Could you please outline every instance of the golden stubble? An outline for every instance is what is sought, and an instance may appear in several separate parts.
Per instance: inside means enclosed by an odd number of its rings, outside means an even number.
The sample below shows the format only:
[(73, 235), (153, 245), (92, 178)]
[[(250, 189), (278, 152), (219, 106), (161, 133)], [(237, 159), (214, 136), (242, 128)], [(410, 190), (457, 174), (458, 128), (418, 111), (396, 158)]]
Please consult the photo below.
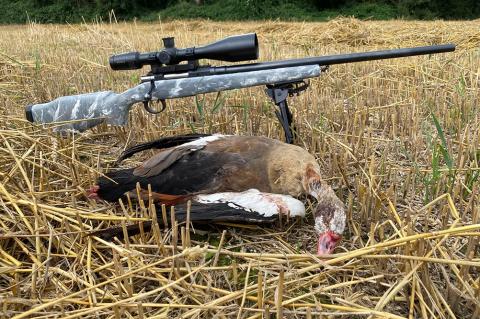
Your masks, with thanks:
[[(374, 22), (343, 18), (324, 23), (175, 21), (150, 23), (93, 23), (63, 26), (30, 24), (0, 27), (0, 312), (3, 317), (112, 317), (257, 318), (266, 317), (309, 318), (317, 316), (396, 318), (472, 318), (480, 316), (480, 292), (478, 248), (479, 229), (480, 133), (479, 99), (480, 73), (480, 21), (404, 21)], [(33, 126), (24, 120), (23, 106), (67, 95), (106, 90), (119, 92), (137, 84), (144, 71), (114, 72), (108, 68), (108, 55), (132, 50), (145, 51), (159, 50), (163, 36), (175, 36), (178, 48), (205, 44), (232, 34), (258, 32), (261, 61), (455, 42), (458, 50), (454, 53), (332, 66), (324, 76), (311, 80), (309, 90), (289, 100), (299, 134), (299, 143), (317, 158), (324, 178), (346, 204), (347, 228), (342, 245), (331, 258), (319, 259), (314, 255), (316, 238), (311, 216), (303, 221), (283, 221), (278, 226), (222, 225), (204, 235), (201, 226), (175, 222), (175, 211), (157, 210), (149, 199), (137, 204), (131, 199), (115, 205), (88, 201), (85, 193), (99, 175), (115, 165), (115, 159), (127, 146), (166, 135), (200, 132), (258, 135), (284, 139), (273, 109), (261, 87), (169, 101), (167, 110), (157, 117), (146, 113), (139, 105), (132, 110), (128, 127), (98, 127), (85, 133), (62, 137), (52, 131), (55, 125)], [(123, 227), (149, 220), (158, 213), (165, 228), (154, 222), (152, 231), (121, 241), (106, 242), (98, 237), (85, 237), (87, 232), (113, 226)], [(134, 166), (153, 152), (146, 152), (126, 161), (123, 166)], [(316, 205), (305, 200), (310, 209)]]

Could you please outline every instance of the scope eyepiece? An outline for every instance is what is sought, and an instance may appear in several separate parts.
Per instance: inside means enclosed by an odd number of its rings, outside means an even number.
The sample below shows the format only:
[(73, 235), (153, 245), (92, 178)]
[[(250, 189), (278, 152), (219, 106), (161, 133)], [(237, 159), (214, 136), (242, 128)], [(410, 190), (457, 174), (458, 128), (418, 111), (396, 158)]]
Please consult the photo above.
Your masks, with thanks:
[(109, 63), (113, 70), (128, 70), (139, 69), (146, 65), (174, 65), (184, 61), (197, 60), (202, 58), (230, 62), (236, 62), (257, 59), (259, 51), (258, 44), (258, 39), (255, 33), (231, 36), (205, 46), (182, 49), (178, 49), (174, 47), (174, 38), (164, 38), (165, 49), (158, 52), (141, 53), (137, 52), (131, 52), (110, 56)]

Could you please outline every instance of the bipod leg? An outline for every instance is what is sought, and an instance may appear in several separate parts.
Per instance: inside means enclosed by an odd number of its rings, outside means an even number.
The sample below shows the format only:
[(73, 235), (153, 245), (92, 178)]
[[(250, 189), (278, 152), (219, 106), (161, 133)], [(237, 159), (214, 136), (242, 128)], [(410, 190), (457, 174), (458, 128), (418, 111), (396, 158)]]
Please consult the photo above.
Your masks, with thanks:
[(285, 139), (287, 143), (292, 144), (294, 143), (294, 136), (295, 130), (292, 126), (293, 117), (288, 107), (287, 98), (291, 92), (293, 85), (292, 83), (285, 83), (283, 84), (271, 85), (267, 85), (266, 93), (273, 101), (278, 108), (275, 113), (285, 133)]
[(274, 111), (284, 131), (285, 135), (285, 139), (287, 143), (292, 144), (293, 144), (294, 140), (294, 133), (292, 130), (292, 115), (288, 107), (287, 101), (285, 100), (276, 105), (278, 106), (278, 110)]

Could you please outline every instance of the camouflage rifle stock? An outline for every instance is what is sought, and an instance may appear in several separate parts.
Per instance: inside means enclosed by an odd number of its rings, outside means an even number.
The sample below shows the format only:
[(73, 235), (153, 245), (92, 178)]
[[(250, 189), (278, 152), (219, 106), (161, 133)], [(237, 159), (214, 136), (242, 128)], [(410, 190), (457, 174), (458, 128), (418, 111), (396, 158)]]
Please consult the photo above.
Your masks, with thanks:
[[(205, 46), (182, 49), (176, 49), (173, 38), (163, 38), (165, 48), (161, 51), (144, 53), (132, 52), (110, 56), (110, 66), (115, 70), (129, 70), (141, 68), (145, 65), (151, 65), (151, 71), (142, 78), (142, 83), (122, 93), (108, 91), (61, 97), (47, 103), (26, 106), (26, 118), (32, 123), (61, 123), (55, 130), (62, 131), (83, 131), (104, 122), (115, 125), (126, 125), (129, 111), (135, 103), (143, 102), (146, 110), (151, 113), (157, 113), (163, 111), (166, 99), (178, 98), (213, 92), (263, 85), (267, 86), (266, 92), (278, 108), (275, 112), (284, 130), (287, 142), (293, 142), (293, 133), (291, 129), (292, 116), (287, 103), (287, 97), (299, 93), (308, 87), (305, 79), (317, 77), (331, 65), (335, 64), (404, 57), (454, 51), (456, 45), (450, 44), (358, 53), (354, 53), (266, 62), (224, 66), (199, 65), (199, 59), (204, 58), (232, 62), (258, 59), (258, 40), (255, 33), (232, 36)], [(159, 111), (152, 110), (148, 104), (154, 99), (162, 102), (163, 108)]]

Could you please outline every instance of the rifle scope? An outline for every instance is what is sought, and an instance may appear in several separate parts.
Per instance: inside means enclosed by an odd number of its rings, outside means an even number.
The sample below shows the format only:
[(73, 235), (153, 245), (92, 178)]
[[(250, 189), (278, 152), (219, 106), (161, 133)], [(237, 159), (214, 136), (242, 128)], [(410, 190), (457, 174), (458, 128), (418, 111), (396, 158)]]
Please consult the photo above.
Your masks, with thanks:
[(197, 60), (202, 58), (223, 61), (234, 62), (258, 59), (258, 40), (255, 33), (248, 34), (231, 36), (205, 46), (182, 49), (176, 49), (173, 37), (163, 39), (165, 49), (161, 51), (144, 53), (134, 52), (130, 52), (111, 56), (109, 60), (110, 65), (113, 70), (128, 70), (139, 69), (146, 65), (174, 65), (180, 62)]

